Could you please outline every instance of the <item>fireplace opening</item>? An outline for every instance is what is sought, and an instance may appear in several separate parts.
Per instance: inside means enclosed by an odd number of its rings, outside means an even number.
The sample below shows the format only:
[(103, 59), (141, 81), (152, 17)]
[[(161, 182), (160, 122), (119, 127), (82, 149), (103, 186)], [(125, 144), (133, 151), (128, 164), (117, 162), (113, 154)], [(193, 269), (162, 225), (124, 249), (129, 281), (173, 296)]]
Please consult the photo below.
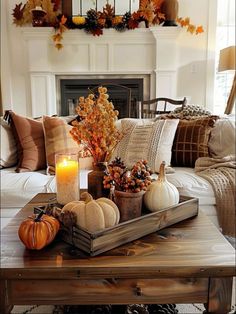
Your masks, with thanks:
[(94, 78), (87, 79), (73, 78), (65, 78), (67, 79), (61, 78), (59, 82), (60, 86), (60, 97), (59, 114), (63, 116), (75, 114), (75, 108), (77, 104), (79, 97), (83, 96), (86, 97), (90, 92), (90, 90), (95, 90), (99, 86), (103, 86), (107, 87), (109, 96), (109, 100), (113, 103), (115, 109), (119, 111), (119, 119), (128, 117), (137, 118), (139, 115), (139, 108), (138, 103), (143, 99), (144, 89), (144, 78), (106, 78), (102, 79)]

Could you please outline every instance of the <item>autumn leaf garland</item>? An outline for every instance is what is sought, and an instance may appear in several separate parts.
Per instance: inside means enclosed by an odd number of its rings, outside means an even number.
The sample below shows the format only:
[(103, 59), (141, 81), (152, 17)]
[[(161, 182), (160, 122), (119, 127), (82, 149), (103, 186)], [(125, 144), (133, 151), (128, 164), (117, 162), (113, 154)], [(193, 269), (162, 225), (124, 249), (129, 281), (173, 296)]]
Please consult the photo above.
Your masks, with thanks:
[(180, 25), (181, 27), (185, 27), (187, 28), (187, 32), (191, 32), (189, 33), (193, 34), (195, 33), (196, 35), (204, 32), (203, 27), (204, 26), (200, 25), (196, 26), (191, 23), (190, 24), (190, 19), (189, 17), (183, 18), (182, 18), (181, 17), (177, 19), (177, 21)]
[[(39, 6), (48, 13), (45, 18), (44, 26), (51, 26), (55, 28), (55, 33), (52, 37), (56, 47), (59, 51), (63, 46), (62, 42), (63, 38), (63, 33), (68, 29), (84, 29), (86, 32), (95, 36), (99, 36), (103, 34), (103, 28), (113, 28), (120, 32), (137, 28), (140, 22), (144, 21), (146, 26), (160, 24), (165, 21), (165, 16), (161, 11), (161, 6), (164, 0), (140, 0), (140, 5), (138, 11), (132, 13), (127, 11), (124, 15), (116, 16), (114, 8), (108, 3), (106, 4), (101, 12), (91, 9), (87, 11), (86, 16), (74, 16), (72, 17), (61, 14), (60, 9), (60, 0), (28, 0), (24, 5), (21, 3), (16, 5), (13, 11), (13, 23), (18, 26), (22, 26), (28, 23), (32, 23), (32, 15), (31, 11), (37, 6)], [(202, 25), (195, 26), (190, 21), (190, 17), (178, 18), (177, 22), (181, 27), (185, 27), (190, 34), (200, 34), (204, 31)]]

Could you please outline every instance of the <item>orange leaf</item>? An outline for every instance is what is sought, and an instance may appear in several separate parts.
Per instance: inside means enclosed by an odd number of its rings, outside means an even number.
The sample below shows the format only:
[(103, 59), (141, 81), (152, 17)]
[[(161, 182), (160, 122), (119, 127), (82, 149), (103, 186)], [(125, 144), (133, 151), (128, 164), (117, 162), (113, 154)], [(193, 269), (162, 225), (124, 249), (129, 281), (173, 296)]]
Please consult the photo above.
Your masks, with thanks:
[(149, 0), (140, 0), (140, 4), (139, 8), (141, 11), (145, 9), (149, 3)]
[(63, 25), (66, 23), (67, 19), (67, 17), (66, 17), (63, 15), (62, 15), (60, 23)]
[(197, 27), (196, 30), (196, 34), (203, 33), (204, 31), (203, 27), (201, 26), (203, 25), (201, 25)]
[(158, 10), (160, 9), (162, 4), (164, 0), (152, 0), (152, 2), (154, 6), (155, 9)]
[(148, 8), (140, 12), (140, 16), (147, 20), (149, 23), (153, 23), (152, 22), (154, 18), (154, 14), (152, 9), (150, 8)]
[(165, 14), (164, 14), (160, 12), (158, 12), (157, 15), (160, 20), (165, 20)]
[(197, 27), (191, 24), (189, 24), (187, 30), (187, 32), (190, 32), (192, 34), (195, 32), (196, 28)]
[(180, 17), (181, 18), (177, 18), (177, 21), (176, 19), (177, 23), (179, 23), (181, 27), (183, 27), (187, 24), (185, 24), (185, 20), (184, 19)]
[(186, 19), (180, 18), (179, 19), (178, 17), (177, 22), (180, 23), (181, 27), (188, 26), (190, 23), (190, 18), (188, 17), (184, 18)]
[(138, 27), (139, 23), (137, 20), (131, 19), (128, 21), (128, 28), (130, 29), (134, 29)]
[(55, 46), (58, 50), (62, 49), (63, 47), (64, 46), (60, 43), (56, 43)]
[(63, 37), (60, 33), (56, 33), (58, 34), (53, 35), (53, 40), (56, 42), (60, 41), (64, 38)]
[(132, 19), (134, 20), (138, 20), (140, 17), (140, 12), (133, 12), (131, 16)]

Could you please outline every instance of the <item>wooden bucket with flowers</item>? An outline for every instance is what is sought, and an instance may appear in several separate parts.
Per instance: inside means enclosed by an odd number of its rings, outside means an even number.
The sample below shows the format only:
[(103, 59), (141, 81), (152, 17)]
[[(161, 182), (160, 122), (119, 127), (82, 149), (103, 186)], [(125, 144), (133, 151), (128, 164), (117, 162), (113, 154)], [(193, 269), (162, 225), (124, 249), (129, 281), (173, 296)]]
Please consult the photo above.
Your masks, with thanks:
[(132, 169), (128, 169), (121, 160), (118, 156), (117, 158), (108, 165), (107, 170), (107, 174), (104, 178), (104, 187), (111, 190), (111, 194), (113, 194), (114, 201), (118, 207), (120, 212), (120, 222), (123, 222), (141, 216), (142, 206), (143, 200), (143, 196), (148, 186), (152, 183), (151, 174), (151, 170), (148, 165), (146, 160), (140, 160), (133, 165)]

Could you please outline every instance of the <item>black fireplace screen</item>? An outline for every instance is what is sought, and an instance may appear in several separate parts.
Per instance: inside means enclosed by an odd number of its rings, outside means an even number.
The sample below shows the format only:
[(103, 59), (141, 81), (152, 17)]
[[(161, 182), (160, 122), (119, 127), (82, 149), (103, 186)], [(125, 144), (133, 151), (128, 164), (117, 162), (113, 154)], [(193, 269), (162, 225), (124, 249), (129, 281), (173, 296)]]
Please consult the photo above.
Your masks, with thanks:
[(119, 111), (119, 118), (123, 118), (128, 117), (137, 118), (139, 115), (139, 108), (138, 104), (143, 98), (143, 79), (137, 79), (129, 78), (127, 79), (109, 79), (109, 81), (106, 79), (61, 79), (60, 82), (61, 97), (60, 114), (64, 116), (72, 114), (75, 114), (75, 108), (77, 104), (79, 97), (83, 96), (86, 97), (90, 92), (90, 90), (96, 90), (96, 87), (101, 86), (106, 86), (108, 90), (109, 100), (113, 102), (115, 109)]

